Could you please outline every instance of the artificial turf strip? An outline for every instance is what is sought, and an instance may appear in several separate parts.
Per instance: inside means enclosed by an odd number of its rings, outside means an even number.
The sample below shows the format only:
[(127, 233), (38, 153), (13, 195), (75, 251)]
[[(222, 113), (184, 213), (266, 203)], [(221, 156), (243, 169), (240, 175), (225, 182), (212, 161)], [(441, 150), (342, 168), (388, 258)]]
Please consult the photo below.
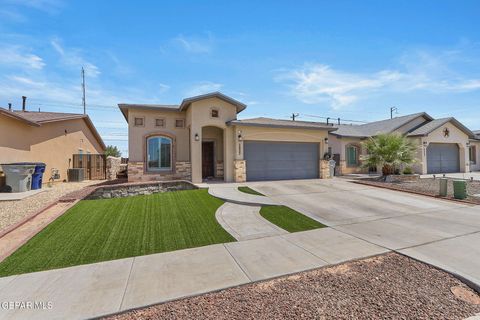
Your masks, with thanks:
[(162, 193), (124, 198), (97, 200), (85, 200), (80, 202), (44, 229), (0, 264), (0, 276), (4, 276), (52, 269), (149, 254), (235, 241), (233, 237), (222, 228), (215, 219), (215, 212), (224, 202), (209, 195), (206, 189)]
[(285, 206), (263, 206), (260, 211), (261, 216), (281, 228), (289, 232), (296, 232), (309, 230), (326, 227), (326, 226), (321, 223), (306, 216), (292, 209)]
[(241, 186), (243, 187), (238, 187), (238, 190), (245, 193), (254, 195), (263, 196), (264, 196), (263, 194), (256, 191), (246, 186)]

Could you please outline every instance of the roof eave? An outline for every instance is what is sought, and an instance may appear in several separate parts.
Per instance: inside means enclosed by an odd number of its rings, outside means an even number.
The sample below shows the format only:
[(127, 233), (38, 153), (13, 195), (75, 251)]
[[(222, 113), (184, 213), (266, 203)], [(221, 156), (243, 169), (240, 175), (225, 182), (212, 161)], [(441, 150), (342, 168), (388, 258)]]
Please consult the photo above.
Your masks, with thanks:
[(306, 126), (280, 125), (282, 124), (264, 124), (254, 123), (238, 122), (234, 120), (235, 121), (230, 121), (226, 123), (227, 125), (232, 126), (230, 125), (240, 126), (261, 127), (282, 128), (302, 129), (317, 130), (326, 130), (330, 132), (333, 131), (337, 130), (337, 128), (331, 127)]
[(183, 111), (189, 107), (191, 103), (201, 100), (212, 98), (216, 97), (217, 98), (232, 104), (236, 106), (237, 110), (237, 114), (246, 109), (247, 106), (239, 101), (225, 95), (220, 92), (216, 91), (218, 92), (214, 92), (196, 96), (183, 99), (181, 105), (180, 103), (179, 111)]
[(31, 121), (20, 116), (19, 116), (13, 112), (7, 110), (3, 108), (0, 108), (0, 113), (6, 116), (11, 118), (25, 123), (29, 125), (37, 127), (41, 126), (42, 125), (36, 122), (32, 121)]

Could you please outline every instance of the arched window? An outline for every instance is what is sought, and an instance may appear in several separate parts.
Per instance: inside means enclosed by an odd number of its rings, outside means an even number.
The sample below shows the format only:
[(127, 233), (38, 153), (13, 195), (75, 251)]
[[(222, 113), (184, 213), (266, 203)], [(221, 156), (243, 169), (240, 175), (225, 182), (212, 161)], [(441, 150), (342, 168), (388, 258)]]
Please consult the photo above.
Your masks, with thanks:
[(155, 136), (147, 138), (147, 171), (155, 171), (172, 170), (172, 139), (167, 137), (161, 136)]
[(355, 167), (359, 165), (359, 149), (357, 146), (353, 145), (348, 145), (346, 148), (346, 162), (348, 167)]

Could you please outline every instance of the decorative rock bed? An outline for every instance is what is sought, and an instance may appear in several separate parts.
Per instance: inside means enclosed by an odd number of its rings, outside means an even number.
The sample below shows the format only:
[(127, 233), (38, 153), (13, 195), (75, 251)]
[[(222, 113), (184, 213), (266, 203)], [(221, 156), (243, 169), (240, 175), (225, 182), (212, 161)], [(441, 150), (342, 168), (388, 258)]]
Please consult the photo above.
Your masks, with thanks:
[(188, 190), (199, 189), (194, 185), (187, 181), (168, 181), (166, 182), (155, 182), (141, 183), (121, 184), (108, 186), (104, 186), (97, 188), (89, 195), (85, 198), (86, 200), (101, 199), (120, 198), (141, 195), (148, 195), (156, 193), (160, 193), (173, 191)]
[(385, 182), (389, 183), (402, 182), (414, 182), (419, 180), (420, 179), (420, 175), (416, 174), (409, 174), (407, 175), (389, 175), (385, 177)]

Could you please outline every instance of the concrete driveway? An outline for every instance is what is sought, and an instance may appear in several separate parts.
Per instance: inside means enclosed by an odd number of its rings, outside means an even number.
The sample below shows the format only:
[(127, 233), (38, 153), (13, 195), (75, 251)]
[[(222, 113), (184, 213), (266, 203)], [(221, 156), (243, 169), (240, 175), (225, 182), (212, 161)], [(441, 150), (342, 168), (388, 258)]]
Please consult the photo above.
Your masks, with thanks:
[(403, 253), (461, 276), (480, 287), (480, 206), (473, 206), (395, 191), (355, 184), (343, 179), (311, 180), (249, 183), (250, 187), (270, 197), (277, 202), (295, 209), (337, 230), (374, 244)]

